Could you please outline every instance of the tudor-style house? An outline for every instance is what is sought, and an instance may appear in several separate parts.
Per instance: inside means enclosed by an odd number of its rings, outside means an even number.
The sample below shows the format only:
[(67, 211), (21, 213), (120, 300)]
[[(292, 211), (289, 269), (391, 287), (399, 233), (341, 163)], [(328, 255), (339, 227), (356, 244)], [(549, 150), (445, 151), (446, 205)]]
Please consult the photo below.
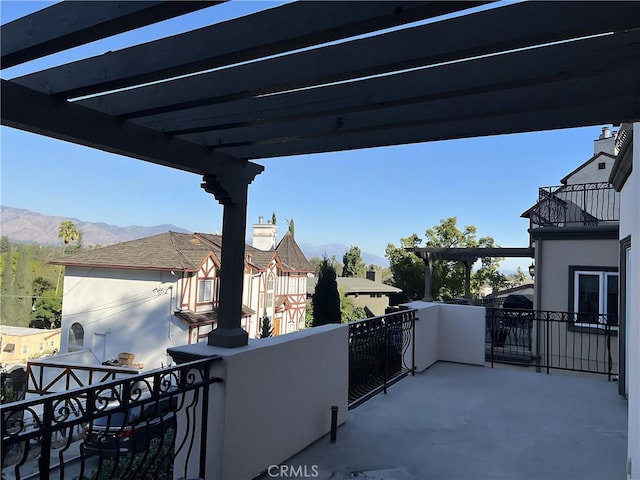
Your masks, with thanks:
[[(147, 370), (167, 364), (166, 348), (201, 341), (216, 326), (219, 285), (220, 257), (222, 236), (214, 234), (168, 232), (93, 250), (81, 252), (50, 262), (65, 266), (61, 353), (89, 349), (97, 364), (118, 359), (125, 353), (129, 364)], [(260, 319), (268, 316), (275, 336), (304, 328), (306, 289), (306, 278), (313, 269), (289, 232), (276, 244), (276, 225), (260, 223), (254, 226), (254, 246), (246, 246), (243, 300), (243, 327), (252, 339), (260, 337)]]

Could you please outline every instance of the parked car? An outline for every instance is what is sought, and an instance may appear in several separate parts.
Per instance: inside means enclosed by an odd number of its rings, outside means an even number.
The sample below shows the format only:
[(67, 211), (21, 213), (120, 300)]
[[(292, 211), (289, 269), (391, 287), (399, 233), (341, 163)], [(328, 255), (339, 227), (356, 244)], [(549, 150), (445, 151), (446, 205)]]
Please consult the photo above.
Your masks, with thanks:
[(147, 403), (132, 407), (125, 412), (115, 407), (112, 412), (97, 418), (83, 427), (83, 451), (90, 456), (95, 454), (105, 457), (121, 456), (131, 453), (133, 454), (146, 451), (153, 442), (163, 442), (166, 434), (171, 428), (175, 433), (177, 401), (177, 397), (169, 397), (158, 400), (151, 400)]

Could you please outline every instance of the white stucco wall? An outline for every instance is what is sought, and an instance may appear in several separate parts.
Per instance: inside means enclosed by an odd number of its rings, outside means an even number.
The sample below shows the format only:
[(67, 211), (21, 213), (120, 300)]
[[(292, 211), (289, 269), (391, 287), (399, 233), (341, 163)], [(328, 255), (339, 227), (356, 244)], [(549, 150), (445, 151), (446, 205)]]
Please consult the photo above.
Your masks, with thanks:
[(631, 270), (628, 280), (631, 285), (630, 292), (632, 292), (630, 304), (630, 309), (627, 313), (627, 347), (629, 352), (628, 373), (629, 382), (628, 409), (629, 414), (628, 433), (628, 469), (632, 471), (628, 478), (636, 480), (640, 480), (640, 292), (640, 158), (640, 123), (635, 123), (633, 129), (634, 140), (633, 151), (633, 170), (622, 191), (620, 238), (631, 235)]
[(177, 351), (204, 357), (218, 354), (224, 358), (214, 364), (213, 373), (224, 381), (211, 387), (207, 449), (207, 479), (251, 479), (272, 465), (281, 463), (330, 431), (331, 405), (339, 406), (338, 425), (347, 420), (348, 376), (348, 329), (346, 325), (326, 325), (286, 335), (250, 341), (248, 346), (231, 349), (211, 347), (201, 343), (179, 347)]
[(453, 362), (480, 365), (485, 365), (485, 308), (481, 307), (454, 305), (417, 301), (403, 305), (417, 310), (416, 316), (415, 333), (416, 342), (415, 351), (416, 370), (420, 372), (439, 360)]
[(416, 309), (415, 336), (416, 341), (415, 352), (415, 363), (417, 372), (421, 372), (439, 360), (439, 329), (440, 305), (435, 303), (416, 301), (404, 305), (410, 308)]
[(480, 365), (485, 364), (485, 316), (486, 308), (460, 305), (445, 305), (440, 305), (439, 346), (439, 360)]
[(117, 357), (120, 352), (135, 353), (134, 364), (143, 364), (145, 370), (157, 368), (167, 364), (166, 348), (188, 343), (188, 326), (172, 314), (175, 309), (177, 290), (177, 279), (168, 272), (151, 271), (96, 269), (69, 266), (65, 273), (62, 323), (61, 352), (68, 352), (68, 333), (72, 323), (79, 322), (84, 328), (84, 348), (90, 348), (99, 362)]
[[(569, 177), (566, 182), (568, 184), (582, 184), (589, 183), (608, 182), (610, 173), (614, 163), (615, 159), (605, 155), (601, 155), (580, 170)], [(605, 169), (599, 169), (598, 164), (605, 163)]]

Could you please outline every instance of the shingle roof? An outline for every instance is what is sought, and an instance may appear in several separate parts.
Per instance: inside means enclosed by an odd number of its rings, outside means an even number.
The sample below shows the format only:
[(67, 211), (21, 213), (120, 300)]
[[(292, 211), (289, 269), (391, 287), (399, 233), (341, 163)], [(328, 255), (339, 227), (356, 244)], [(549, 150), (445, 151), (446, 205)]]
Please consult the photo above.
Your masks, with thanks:
[[(398, 293), (402, 291), (401, 289), (389, 285), (358, 277), (337, 277), (337, 281), (338, 287), (344, 289), (346, 294), (365, 293), (378, 293), (389, 294)], [(307, 293), (312, 295), (315, 291), (315, 287), (317, 282), (317, 278), (307, 278)]]
[(218, 253), (213, 246), (195, 234), (188, 234), (172, 232), (160, 234), (92, 250), (79, 252), (50, 261), (51, 264), (55, 264), (71, 266), (83, 266), (164, 270), (191, 271), (197, 270), (211, 252)]
[[(263, 251), (247, 244), (245, 247), (245, 256), (248, 263), (260, 269), (266, 269), (273, 258), (274, 252), (272, 251)], [(197, 233), (197, 236), (204, 239), (209, 242), (217, 248), (216, 253), (219, 257), (222, 244), (222, 236), (217, 234)]]
[[(185, 233), (169, 232), (96, 249), (79, 252), (52, 260), (51, 264), (74, 266), (85, 266), (109, 268), (151, 269), (158, 270), (196, 271), (211, 252), (219, 259), (221, 255), (222, 235), (203, 233), (184, 234)], [(245, 251), (248, 263), (260, 269), (265, 269), (277, 253), (286, 269), (294, 271), (312, 272), (313, 268), (300, 249), (291, 235), (287, 233), (281, 241), (275, 251), (263, 251), (246, 244)]]
[(314, 270), (312, 266), (306, 258), (290, 232), (287, 232), (276, 247), (275, 251), (277, 252), (283, 264), (289, 271), (313, 272)]

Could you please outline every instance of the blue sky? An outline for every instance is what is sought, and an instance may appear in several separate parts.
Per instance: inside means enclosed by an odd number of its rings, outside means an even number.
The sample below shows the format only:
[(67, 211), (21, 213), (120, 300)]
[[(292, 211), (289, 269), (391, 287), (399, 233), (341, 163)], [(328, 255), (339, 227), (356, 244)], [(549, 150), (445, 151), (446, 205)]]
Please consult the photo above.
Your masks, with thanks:
[[(561, 178), (590, 157), (602, 125), (585, 128), (447, 141), (334, 153), (279, 158), (257, 161), (266, 167), (249, 188), (248, 224), (255, 223), (260, 215), (269, 218), (274, 210), (284, 231), (284, 219), (295, 219), (297, 242), (314, 244), (339, 243), (359, 246), (363, 251), (383, 256), (386, 245), (414, 232), (420, 235), (446, 217), (457, 216), (459, 226), (476, 224), (479, 236), (491, 235), (500, 246), (528, 246), (527, 221), (519, 215), (536, 201), (538, 187), (558, 184)], [(199, 187), (202, 178), (196, 175), (79, 146), (1, 126), (2, 204), (44, 213), (118, 225), (152, 225), (170, 223), (193, 231), (208, 232), (221, 230), (222, 207)], [(125, 47), (132, 44), (187, 30), (263, 8), (268, 4), (261, 2), (234, 2), (230, 5), (220, 6), (98, 42), (3, 71), (2, 78), (11, 78), (58, 63)], [(1, 1), (2, 24), (41, 8), (49, 3)], [(531, 260), (513, 259), (502, 262), (505, 270), (528, 265)]]

